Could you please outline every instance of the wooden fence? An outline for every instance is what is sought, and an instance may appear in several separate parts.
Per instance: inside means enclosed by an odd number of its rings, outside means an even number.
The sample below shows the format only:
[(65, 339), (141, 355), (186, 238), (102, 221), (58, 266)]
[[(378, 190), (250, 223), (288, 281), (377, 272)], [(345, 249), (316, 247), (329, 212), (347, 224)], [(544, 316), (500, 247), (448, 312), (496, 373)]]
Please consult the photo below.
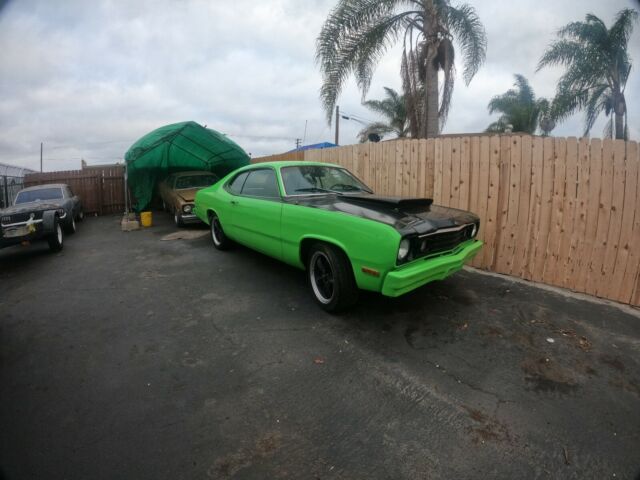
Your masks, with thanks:
[(472, 264), (476, 267), (639, 306), (640, 302), (640, 224), (639, 155), (637, 143), (605, 139), (547, 138), (518, 135), (446, 137), (424, 140), (406, 140), (371, 143), (305, 152), (304, 160), (335, 163), (347, 167), (379, 194), (409, 197), (430, 197), (438, 204), (474, 211), (481, 217), (480, 238), (487, 244)]
[(68, 184), (74, 193), (81, 197), (85, 213), (90, 214), (103, 214), (120, 213), (124, 211), (125, 204), (124, 197), (124, 167), (118, 165), (102, 167), (87, 167), (81, 170), (64, 171), (27, 174), (24, 179), (25, 187), (50, 183), (61, 183)]
[(292, 151), (287, 153), (271, 155), (267, 156), (252, 158), (250, 163), (260, 163), (272, 161), (300, 161), (304, 160), (305, 156), (305, 151)]

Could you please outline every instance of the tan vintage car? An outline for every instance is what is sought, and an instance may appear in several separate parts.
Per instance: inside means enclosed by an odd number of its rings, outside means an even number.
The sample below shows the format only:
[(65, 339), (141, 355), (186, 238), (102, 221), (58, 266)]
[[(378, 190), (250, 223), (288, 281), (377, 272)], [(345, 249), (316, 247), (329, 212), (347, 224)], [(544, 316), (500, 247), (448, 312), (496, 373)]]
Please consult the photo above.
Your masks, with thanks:
[(201, 189), (210, 186), (215, 183), (218, 179), (216, 175), (210, 172), (202, 171), (188, 171), (173, 174), (169, 176), (158, 185), (159, 194), (162, 200), (164, 210), (173, 213), (176, 226), (181, 227), (189, 223), (199, 223), (200, 221), (193, 212), (195, 193)]

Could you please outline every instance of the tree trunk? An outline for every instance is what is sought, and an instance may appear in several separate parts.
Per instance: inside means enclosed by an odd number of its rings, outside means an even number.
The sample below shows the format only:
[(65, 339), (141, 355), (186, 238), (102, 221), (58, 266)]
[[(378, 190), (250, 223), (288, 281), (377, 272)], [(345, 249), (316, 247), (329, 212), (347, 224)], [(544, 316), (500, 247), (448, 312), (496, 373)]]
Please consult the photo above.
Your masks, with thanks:
[(615, 139), (625, 139), (624, 118), (626, 110), (626, 102), (624, 96), (622, 92), (616, 94), (614, 98), (616, 99), (614, 107), (615, 121)]
[(425, 103), (421, 128), (421, 138), (435, 137), (440, 133), (439, 126), (439, 101), (438, 78), (438, 66), (433, 64), (437, 54), (438, 41), (435, 34), (438, 30), (438, 13), (433, 3), (433, 0), (427, 0), (425, 3), (429, 21), (425, 23), (423, 32), (425, 39), (427, 51), (425, 57), (425, 80), (424, 99)]
[[(439, 101), (438, 78), (438, 71), (436, 66), (434, 66), (433, 61), (435, 55), (429, 54), (427, 57), (426, 74), (425, 97), (426, 104), (425, 113), (426, 117), (424, 138), (435, 137), (440, 133), (439, 124)], [(434, 47), (433, 50), (438, 51)]]

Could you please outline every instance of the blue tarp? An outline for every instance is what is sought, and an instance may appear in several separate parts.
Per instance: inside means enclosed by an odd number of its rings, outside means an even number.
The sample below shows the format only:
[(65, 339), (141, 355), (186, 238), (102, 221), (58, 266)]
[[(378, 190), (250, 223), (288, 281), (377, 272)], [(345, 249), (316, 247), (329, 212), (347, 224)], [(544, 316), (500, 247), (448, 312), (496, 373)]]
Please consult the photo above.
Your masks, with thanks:
[(302, 146), (285, 153), (291, 153), (291, 152), (308, 150), (313, 149), (322, 149), (335, 147), (338, 145), (331, 143), (327, 142), (324, 142), (320, 143), (309, 145)]

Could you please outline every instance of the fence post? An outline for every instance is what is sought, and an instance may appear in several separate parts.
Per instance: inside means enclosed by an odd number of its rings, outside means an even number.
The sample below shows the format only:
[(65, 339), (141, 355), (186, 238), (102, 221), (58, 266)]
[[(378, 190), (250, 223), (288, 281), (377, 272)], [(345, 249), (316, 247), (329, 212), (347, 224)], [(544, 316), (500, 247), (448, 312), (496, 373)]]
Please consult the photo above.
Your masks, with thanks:
[(8, 208), (9, 206), (8, 193), (8, 181), (7, 176), (3, 176), (4, 190), (4, 204), (3, 208)]

